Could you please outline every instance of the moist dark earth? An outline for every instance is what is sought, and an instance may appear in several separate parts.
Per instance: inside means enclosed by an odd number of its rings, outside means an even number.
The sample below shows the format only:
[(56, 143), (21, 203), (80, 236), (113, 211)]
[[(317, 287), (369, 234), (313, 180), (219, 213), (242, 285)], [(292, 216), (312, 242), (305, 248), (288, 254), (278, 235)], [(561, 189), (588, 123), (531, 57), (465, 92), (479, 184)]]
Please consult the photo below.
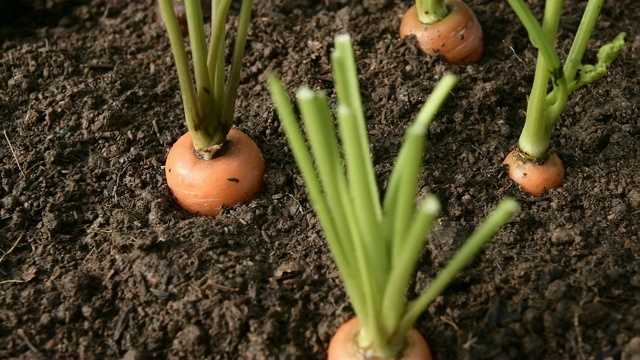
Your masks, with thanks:
[[(267, 164), (264, 189), (251, 203), (226, 209), (217, 219), (196, 217), (176, 207), (165, 183), (163, 165), (170, 146), (186, 131), (175, 68), (165, 31), (156, 21), (153, 1), (95, 0), (15, 1), (17, 9), (6, 8), (0, 27), (0, 155), (0, 358), (323, 358), (333, 331), (353, 314), (266, 89), (266, 74), (276, 71), (292, 93), (303, 84), (334, 94), (329, 57), (336, 34), (353, 35), (373, 159), (380, 186), (384, 186), (406, 129), (436, 83), (447, 71), (459, 75), (461, 80), (431, 125), (418, 197), (434, 192), (444, 205), (407, 295), (411, 298), (424, 289), (492, 208), (505, 196), (517, 198), (523, 209), (415, 323), (438, 359), (552, 358), (637, 359), (640, 354), (640, 63), (640, 5), (636, 0), (606, 1), (585, 57), (585, 62), (595, 62), (598, 48), (625, 30), (628, 43), (603, 79), (574, 93), (551, 138), (568, 171), (564, 186), (537, 196), (525, 195), (506, 176), (501, 161), (516, 145), (523, 124), (537, 53), (506, 1), (468, 0), (484, 29), (486, 54), (477, 63), (459, 67), (422, 54), (412, 42), (399, 41), (397, 33), (401, 14), (412, 4), (410, 0), (255, 1), (234, 124), (249, 134), (261, 148)], [(562, 59), (567, 54), (587, 1), (566, 1), (557, 47)], [(230, 14), (227, 45), (231, 47), (239, 5), (235, 1)], [(543, 1), (529, 1), (534, 13), (541, 17)]]

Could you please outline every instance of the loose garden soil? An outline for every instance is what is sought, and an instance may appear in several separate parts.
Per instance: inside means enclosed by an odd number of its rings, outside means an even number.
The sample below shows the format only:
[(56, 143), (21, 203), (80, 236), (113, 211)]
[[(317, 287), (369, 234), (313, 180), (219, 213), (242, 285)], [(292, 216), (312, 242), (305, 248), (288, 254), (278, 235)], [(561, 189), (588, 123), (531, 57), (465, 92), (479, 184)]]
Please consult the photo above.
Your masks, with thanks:
[[(399, 16), (410, 6), (410, 0), (257, 0), (254, 8), (235, 122), (259, 144), (267, 163), (264, 189), (253, 202), (227, 209), (216, 219), (195, 217), (176, 207), (165, 184), (163, 166), (169, 148), (185, 130), (177, 77), (165, 31), (155, 20), (154, 2), (117, 0), (17, 0), (20, 10), (3, 14), (0, 30), (0, 155), (0, 358), (323, 358), (333, 331), (353, 314), (266, 89), (266, 73), (279, 72), (292, 94), (302, 84), (334, 93), (329, 58), (335, 35), (347, 32), (353, 35), (375, 169), (383, 188), (403, 137), (403, 133), (439, 78), (448, 71), (460, 75), (460, 82), (431, 126), (419, 196), (435, 192), (444, 207), (408, 293), (411, 298), (423, 289), (500, 199), (512, 195), (522, 204), (522, 212), (500, 233), (415, 324), (438, 358), (552, 358), (629, 359), (640, 356), (640, 34), (640, 3), (635, 0), (607, 1), (584, 60), (594, 62), (599, 47), (626, 30), (628, 43), (603, 79), (574, 93), (551, 139), (568, 169), (565, 186), (536, 197), (524, 194), (506, 177), (501, 161), (516, 144), (523, 124), (537, 53), (506, 1), (468, 0), (484, 28), (486, 53), (476, 65), (456, 66), (422, 55), (414, 44), (398, 40)], [(586, 1), (568, 0), (560, 29), (559, 54), (566, 55)], [(543, 1), (529, 1), (540, 17)], [(235, 4), (230, 19), (237, 20)]]

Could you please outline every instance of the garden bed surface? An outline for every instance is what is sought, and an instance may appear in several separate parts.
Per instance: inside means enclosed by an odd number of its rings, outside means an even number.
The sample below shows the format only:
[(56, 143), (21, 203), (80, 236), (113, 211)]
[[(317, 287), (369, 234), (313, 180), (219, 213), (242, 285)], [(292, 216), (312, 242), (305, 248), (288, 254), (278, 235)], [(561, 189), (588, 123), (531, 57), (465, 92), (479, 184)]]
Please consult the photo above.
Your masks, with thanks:
[[(304, 84), (334, 93), (329, 57), (335, 35), (347, 32), (353, 36), (375, 170), (383, 188), (406, 129), (436, 83), (448, 71), (459, 75), (461, 80), (431, 126), (420, 184), (420, 197), (431, 191), (441, 200), (444, 207), (421, 260), (409, 297), (424, 288), (500, 199), (512, 195), (523, 208), (417, 322), (416, 327), (425, 336), (437, 358), (629, 358), (640, 351), (629, 346), (640, 333), (640, 81), (639, 3), (634, 0), (607, 1), (585, 58), (593, 63), (599, 47), (625, 30), (628, 43), (605, 77), (573, 94), (551, 140), (568, 168), (564, 186), (536, 197), (521, 193), (505, 175), (502, 160), (518, 142), (533, 77), (536, 51), (506, 1), (468, 0), (484, 29), (486, 51), (479, 63), (459, 67), (423, 55), (415, 46), (398, 40), (399, 17), (412, 2), (391, 0), (255, 1), (235, 122), (257, 142), (267, 163), (264, 189), (252, 203), (227, 209), (217, 219), (194, 217), (175, 206), (165, 185), (163, 165), (169, 148), (185, 130), (177, 77), (165, 31), (156, 23), (153, 1), (95, 0), (22, 1), (24, 10), (0, 24), (0, 155), (0, 358), (234, 358), (243, 357), (302, 358), (323, 357), (333, 331), (353, 314), (268, 95), (266, 76), (271, 70), (280, 74), (291, 93)], [(586, 1), (567, 1), (560, 29), (559, 54), (566, 55)], [(541, 15), (542, 1), (532, 1), (535, 14)]]

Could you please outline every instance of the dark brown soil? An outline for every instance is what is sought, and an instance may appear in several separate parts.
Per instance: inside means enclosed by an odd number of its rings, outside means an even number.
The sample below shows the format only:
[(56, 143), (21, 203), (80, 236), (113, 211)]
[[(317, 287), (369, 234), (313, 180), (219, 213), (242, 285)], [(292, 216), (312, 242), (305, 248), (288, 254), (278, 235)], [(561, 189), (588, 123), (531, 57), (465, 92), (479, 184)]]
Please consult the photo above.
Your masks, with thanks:
[[(410, 296), (428, 284), (472, 230), (504, 195), (516, 196), (524, 209), (416, 323), (438, 358), (631, 358), (639, 355), (640, 295), (640, 70), (639, 3), (634, 0), (607, 1), (585, 58), (592, 62), (599, 47), (622, 31), (629, 32), (628, 44), (604, 78), (574, 94), (553, 135), (553, 143), (568, 168), (565, 186), (538, 197), (523, 195), (505, 175), (500, 162), (518, 141), (537, 54), (506, 1), (468, 0), (485, 30), (486, 52), (479, 63), (463, 67), (426, 57), (397, 38), (399, 17), (411, 1), (384, 0), (256, 1), (237, 111), (237, 124), (260, 145), (267, 163), (266, 187), (254, 202), (227, 210), (217, 219), (193, 217), (173, 204), (164, 180), (163, 164), (170, 145), (185, 131), (176, 73), (164, 30), (155, 22), (152, 0), (22, 1), (22, 9), (0, 25), (0, 123), (1, 185), (0, 194), (0, 358), (154, 358), (323, 357), (333, 330), (353, 315), (268, 96), (264, 75), (276, 70), (292, 91), (304, 83), (321, 90), (333, 88), (328, 58), (336, 34), (349, 32), (354, 38), (376, 169), (382, 184), (387, 177), (405, 129), (437, 81), (447, 71), (460, 75), (460, 83), (432, 125), (420, 193), (435, 192), (443, 204), (443, 212), (419, 268)], [(558, 48), (566, 55), (586, 1), (567, 1)], [(543, 1), (534, 1), (538, 15)]]

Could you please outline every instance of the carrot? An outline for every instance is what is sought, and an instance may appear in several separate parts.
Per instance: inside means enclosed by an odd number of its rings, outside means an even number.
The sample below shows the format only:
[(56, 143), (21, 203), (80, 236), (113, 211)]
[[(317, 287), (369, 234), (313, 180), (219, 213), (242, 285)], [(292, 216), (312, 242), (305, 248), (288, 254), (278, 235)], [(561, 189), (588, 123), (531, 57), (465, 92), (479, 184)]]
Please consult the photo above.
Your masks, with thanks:
[(198, 158), (193, 151), (193, 145), (190, 133), (183, 135), (172, 147), (167, 157), (165, 171), (168, 185), (178, 204), (186, 210), (197, 215), (214, 216), (218, 215), (222, 206), (231, 206), (241, 202), (247, 202), (261, 190), (265, 165), (260, 150), (250, 137), (236, 128), (232, 128), (227, 136), (226, 148), (223, 156), (219, 156), (211, 160), (203, 160)]
[(449, 63), (458, 64), (467, 64), (479, 60), (483, 52), (483, 36), (482, 29), (475, 15), (469, 7), (461, 0), (433, 0), (416, 0), (416, 4), (410, 7), (402, 18), (400, 28), (400, 37), (404, 39), (411, 35), (415, 36), (418, 45), (426, 54), (430, 54), (443, 56)]
[[(356, 339), (361, 329), (359, 319), (354, 317), (341, 325), (334, 334), (329, 345), (328, 352), (328, 360), (360, 360), (372, 358), (371, 354), (367, 354), (366, 350), (361, 349), (358, 345)], [(405, 360), (431, 360), (432, 356), (431, 352), (426, 342), (422, 336), (416, 329), (411, 328), (405, 337), (405, 342), (401, 344), (401, 350), (396, 359)]]
[[(548, 189), (560, 186), (565, 176), (564, 167), (556, 154), (550, 153), (550, 138), (552, 131), (565, 108), (570, 94), (582, 87), (601, 78), (606, 72), (606, 67), (615, 60), (624, 45), (625, 33), (620, 33), (612, 42), (601, 47), (598, 53), (598, 61), (595, 65), (581, 64), (582, 59), (604, 0), (589, 0), (585, 9), (572, 46), (563, 66), (554, 48), (563, 4), (562, 0), (547, 0), (542, 24), (539, 24), (523, 0), (507, 0), (525, 27), (531, 40), (539, 50), (533, 83), (529, 99), (524, 127), (518, 142), (519, 151), (510, 153), (504, 161), (509, 167), (510, 178), (520, 185), (523, 191), (537, 195)], [(553, 88), (548, 91), (550, 82)]]
[(358, 354), (359, 358), (394, 359), (408, 353), (410, 346), (421, 342), (415, 336), (414, 324), (424, 310), (439, 296), (455, 277), (478, 253), (484, 245), (517, 211), (519, 205), (512, 199), (504, 199), (423, 292), (407, 304), (405, 296), (430, 230), (440, 209), (440, 204), (434, 195), (429, 195), (416, 207), (420, 170), (429, 125), (457, 82), (456, 75), (445, 74), (418, 113), (415, 122), (405, 131), (405, 138), (388, 180), (384, 197), (380, 196), (374, 171), (358, 83), (358, 79), (351, 38), (347, 35), (338, 35), (331, 56), (337, 93), (337, 128), (341, 136), (338, 140), (326, 92), (316, 92), (305, 86), (297, 92), (298, 105), (306, 135), (306, 140), (284, 86), (274, 74), (269, 75), (270, 91), (286, 136), (303, 179), (312, 205), (317, 215), (358, 321), (346, 325), (346, 329), (337, 334), (329, 350), (333, 360), (340, 354)]
[(241, 60), (243, 56), (253, 0), (243, 0), (240, 12), (238, 27), (228, 80), (225, 85), (225, 55), (224, 51), (225, 33), (225, 20), (232, 0), (224, 0), (213, 3), (212, 29), (208, 52), (206, 47), (201, 0), (185, 0), (182, 9), (186, 14), (195, 78), (195, 88), (192, 80), (179, 20), (172, 0), (157, 0), (167, 30), (177, 69), (188, 133), (179, 139), (170, 152), (165, 166), (168, 185), (178, 203), (188, 211), (200, 215), (217, 216), (222, 205), (231, 206), (239, 202), (246, 202), (260, 191), (265, 164), (255, 143), (239, 130), (232, 129), (233, 117), (239, 82)]
[(520, 185), (522, 191), (535, 195), (540, 195), (546, 190), (560, 187), (565, 177), (565, 169), (563, 164), (557, 153), (553, 152), (549, 154), (549, 158), (541, 161), (536, 161), (532, 159), (518, 149), (515, 149), (508, 154), (503, 163), (509, 167), (508, 172), (509, 177), (517, 184)]

